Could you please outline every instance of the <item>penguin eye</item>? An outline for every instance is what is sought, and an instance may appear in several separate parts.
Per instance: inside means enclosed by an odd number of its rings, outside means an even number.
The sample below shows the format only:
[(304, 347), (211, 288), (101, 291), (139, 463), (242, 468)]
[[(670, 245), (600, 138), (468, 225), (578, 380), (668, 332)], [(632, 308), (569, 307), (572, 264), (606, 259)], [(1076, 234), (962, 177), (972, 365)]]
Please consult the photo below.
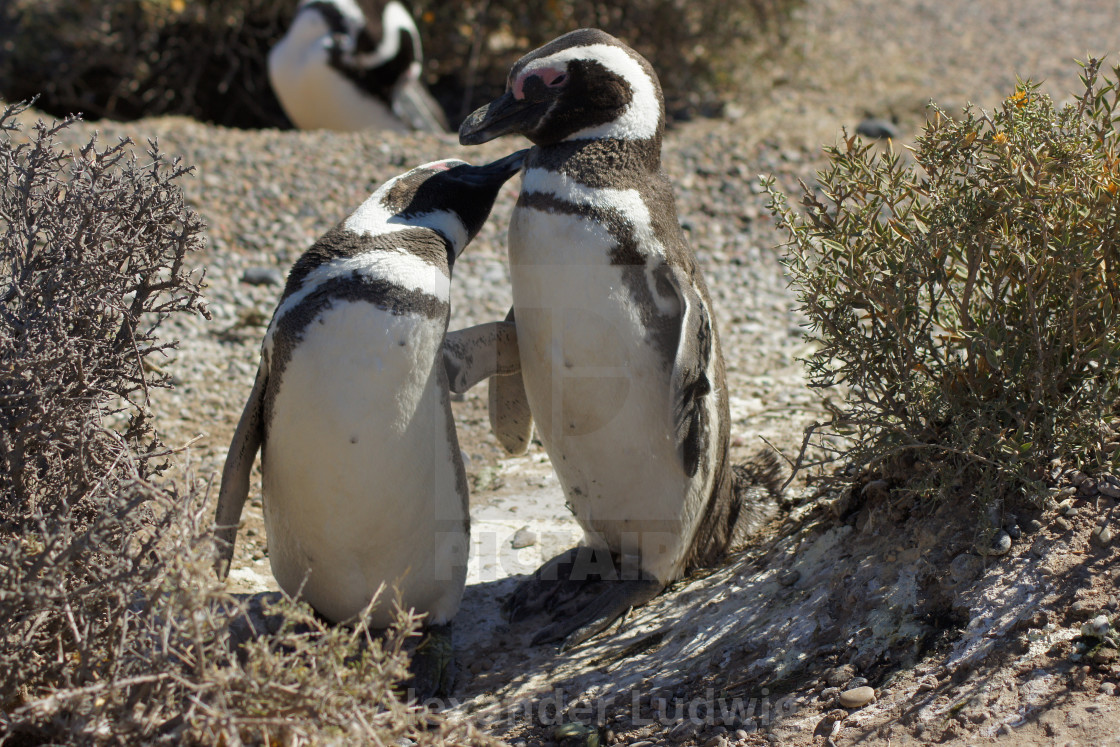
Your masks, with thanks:
[(567, 82), (568, 77), (566, 73), (561, 73), (547, 83), (548, 86), (554, 88), (559, 87), (563, 85)]

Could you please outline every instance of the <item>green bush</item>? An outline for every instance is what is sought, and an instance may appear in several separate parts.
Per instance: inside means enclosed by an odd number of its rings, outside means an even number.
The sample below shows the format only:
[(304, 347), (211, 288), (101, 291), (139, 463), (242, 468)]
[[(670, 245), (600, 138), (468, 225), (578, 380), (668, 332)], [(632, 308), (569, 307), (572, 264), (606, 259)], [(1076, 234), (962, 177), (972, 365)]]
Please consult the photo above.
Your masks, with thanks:
[[(179, 113), (221, 125), (247, 127), (284, 126), (287, 122), (267, 80), (266, 54), (290, 24), (297, 0), (11, 0), (0, 4), (0, 98), (15, 101), (39, 96), (38, 106), (58, 117), (81, 111), (86, 117), (123, 119)], [(502, 91), (508, 70), (523, 53), (580, 26), (598, 26), (622, 38), (650, 59), (662, 79), (671, 115), (681, 116), (718, 110), (722, 100), (752, 77), (752, 62), (784, 41), (789, 15), (800, 0), (631, 0), (608, 4), (583, 0), (555, 0), (545, 3), (526, 3), (521, 0), (419, 0), (409, 3), (421, 32), (427, 61), (426, 80), (454, 123)]]
[(483, 743), (468, 727), (429, 728), (429, 713), (403, 702), (393, 691), (407, 675), (406, 641), (417, 628), (416, 617), (405, 612), (383, 637), (363, 627), (326, 626), (304, 605), (281, 599), (271, 610), (271, 635), (244, 634), (251, 604), (228, 595), (211, 575), (214, 552), (206, 494), (188, 474), (183, 485), (153, 482), (170, 451), (157, 438), (147, 392), (168, 382), (144, 363), (175, 343), (158, 340), (158, 326), (169, 314), (202, 314), (202, 274), (189, 269), (190, 254), (201, 247), (202, 222), (186, 202), (177, 182), (190, 170), (164, 159), (153, 144), (140, 156), (125, 143), (66, 151), (55, 139), (69, 124), (38, 125), (29, 136), (17, 126), (20, 106), (0, 111), (0, 744), (154, 744), (393, 743), (406, 735), (422, 745)]
[(839, 390), (844, 401), (828, 423), (813, 425), (805, 438), (850, 464), (845, 476), (883, 477), (900, 489), (951, 496), (971, 493), (985, 500), (1040, 495), (1051, 460), (1069, 456), (1088, 464), (1108, 459), (1106, 440), (1120, 373), (1120, 223), (1120, 141), (1116, 129), (1117, 83), (1098, 74), (1099, 63), (1091, 60), (1084, 68), (1085, 94), (1060, 110), (1034, 85), (1024, 82), (992, 115), (967, 107), (959, 120), (934, 107), (910, 163), (892, 150), (878, 153), (854, 137), (826, 150), (831, 166), (819, 174), (819, 189), (803, 188), (803, 213), (794, 212), (769, 180), (771, 207), (790, 237), (785, 261), (817, 347), (807, 360), (813, 386)]

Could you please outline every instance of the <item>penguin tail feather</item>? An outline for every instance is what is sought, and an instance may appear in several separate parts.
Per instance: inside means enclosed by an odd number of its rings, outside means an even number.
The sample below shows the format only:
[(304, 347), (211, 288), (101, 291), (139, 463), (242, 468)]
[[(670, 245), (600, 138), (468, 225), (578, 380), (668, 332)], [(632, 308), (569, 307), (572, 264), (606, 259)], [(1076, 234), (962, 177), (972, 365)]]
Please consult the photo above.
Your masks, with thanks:
[(762, 448), (744, 464), (732, 465), (732, 488), (735, 498), (732, 504), (738, 507), (737, 515), (733, 516), (733, 522), (730, 545), (732, 549), (742, 547), (750, 536), (776, 515), (782, 494), (783, 471), (777, 454), (771, 448)]

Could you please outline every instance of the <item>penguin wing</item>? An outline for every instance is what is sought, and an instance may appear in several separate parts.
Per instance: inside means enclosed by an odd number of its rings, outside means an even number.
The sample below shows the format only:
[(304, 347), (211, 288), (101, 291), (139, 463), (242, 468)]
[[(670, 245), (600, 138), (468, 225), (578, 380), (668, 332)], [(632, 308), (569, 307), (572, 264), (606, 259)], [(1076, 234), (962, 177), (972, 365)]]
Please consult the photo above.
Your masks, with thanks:
[[(519, 365), (517, 372), (506, 375), (495, 375), (489, 380), (488, 411), (492, 431), (505, 449), (511, 454), (520, 455), (527, 451), (532, 434), (533, 420)], [(506, 323), (515, 324), (515, 310), (511, 307), (506, 317)]]
[(489, 388), (488, 410), (492, 431), (507, 452), (516, 455), (524, 454), (528, 448), (532, 433), (533, 421), (521, 373), (518, 372), (510, 375), (496, 375), (490, 379)]
[(504, 321), (488, 323), (447, 333), (443, 347), (443, 358), (450, 390), (457, 393), (464, 392), (482, 380), (489, 377), (489, 415), (492, 431), (506, 450), (514, 455), (526, 452), (531, 437), (532, 419), (520, 371), (520, 361), (513, 310), (511, 309)]
[(681, 308), (679, 334), (671, 378), (671, 389), (673, 401), (674, 434), (678, 451), (686, 474), (690, 477), (695, 476), (710, 426), (704, 398), (713, 390), (707, 373), (713, 352), (713, 334), (711, 320), (703, 300), (694, 289), (694, 284), (682, 270), (667, 265), (665, 276), (678, 298)]
[(223, 469), (215, 521), (215, 536), (218, 554), (215, 564), (215, 570), (219, 578), (225, 578), (229, 573), (239, 523), (244, 504), (248, 494), (251, 470), (262, 440), (262, 404), (268, 378), (267, 365), (262, 357), (252, 389), (232, 440)]
[(422, 132), (445, 133), (449, 131), (449, 124), (442, 109), (420, 80), (408, 79), (393, 92), (391, 103), (391, 108), (394, 114), (413, 129)]
[(463, 393), (481, 381), (496, 375), (520, 374), (520, 361), (515, 326), (512, 320), (486, 323), (447, 333), (442, 348), (443, 360), (450, 390), (455, 393)]

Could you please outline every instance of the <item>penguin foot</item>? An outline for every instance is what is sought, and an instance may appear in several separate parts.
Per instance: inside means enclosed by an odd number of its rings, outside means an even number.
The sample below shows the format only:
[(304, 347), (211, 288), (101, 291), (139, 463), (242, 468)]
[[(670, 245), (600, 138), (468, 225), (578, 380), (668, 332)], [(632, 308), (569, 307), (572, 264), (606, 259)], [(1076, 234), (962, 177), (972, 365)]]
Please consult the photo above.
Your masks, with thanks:
[(504, 601), (503, 608), (508, 620), (512, 622), (517, 622), (542, 612), (551, 612), (568, 604), (590, 585), (597, 583), (598, 577), (577, 579), (573, 572), (575, 568), (578, 553), (589, 548), (573, 548), (549, 560), (530, 577), (520, 583), (513, 593)]
[(431, 625), (426, 628), (421, 641), (414, 652), (411, 662), (412, 679), (407, 683), (409, 694), (421, 702), (434, 697), (446, 697), (451, 694), (456, 672), (452, 642), (452, 627), (450, 623), (443, 625)]
[(562, 640), (562, 651), (572, 647), (599, 633), (632, 607), (643, 605), (665, 588), (663, 583), (643, 573), (631, 571), (638, 578), (621, 578), (615, 561), (606, 550), (579, 546), (551, 559), (529, 578), (522, 582), (503, 605), (510, 622), (517, 622), (543, 612), (553, 620), (532, 639), (533, 646)]

